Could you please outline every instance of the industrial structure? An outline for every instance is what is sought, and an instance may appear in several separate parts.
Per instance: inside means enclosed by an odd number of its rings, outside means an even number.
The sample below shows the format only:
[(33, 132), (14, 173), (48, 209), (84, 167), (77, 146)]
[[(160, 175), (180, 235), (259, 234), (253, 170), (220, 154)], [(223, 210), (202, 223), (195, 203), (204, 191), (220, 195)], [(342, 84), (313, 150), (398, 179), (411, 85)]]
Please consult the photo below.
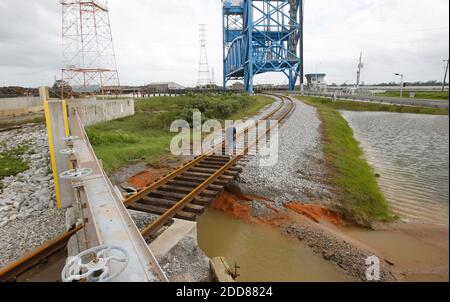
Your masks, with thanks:
[(245, 91), (253, 93), (253, 79), (255, 75), (270, 72), (283, 72), (289, 80), (289, 89), (293, 91), (298, 80), (303, 84), (303, 26), (304, 0), (223, 0), (223, 41), (224, 89), (230, 80), (243, 80)]
[(206, 87), (212, 84), (207, 52), (207, 28), (206, 24), (200, 24), (199, 35), (200, 49), (200, 53), (198, 73), (198, 78), (197, 87)]
[(62, 76), (61, 95), (64, 95), (64, 87), (69, 85), (71, 89), (65, 89), (82, 95), (93, 94), (105, 94), (104, 86), (117, 87), (116, 91), (108, 90), (108, 93), (119, 94), (120, 90), (120, 85), (111, 30), (108, 7), (105, 1), (91, 0), (60, 0), (62, 7), (62, 27), (63, 61)]

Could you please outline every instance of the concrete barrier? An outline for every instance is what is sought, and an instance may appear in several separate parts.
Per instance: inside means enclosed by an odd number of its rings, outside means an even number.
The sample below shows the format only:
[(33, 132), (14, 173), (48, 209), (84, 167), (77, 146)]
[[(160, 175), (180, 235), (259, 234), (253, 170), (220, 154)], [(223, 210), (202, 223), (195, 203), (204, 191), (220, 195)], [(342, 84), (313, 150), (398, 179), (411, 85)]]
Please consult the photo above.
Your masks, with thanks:
[(135, 103), (134, 99), (101, 100), (82, 100), (77, 99), (73, 100), (68, 100), (69, 108), (76, 108), (85, 126), (88, 126), (103, 122), (134, 115), (135, 113)]
[(12, 117), (26, 115), (31, 113), (35, 113), (43, 111), (43, 103), (39, 97), (18, 97), (14, 98), (0, 98), (0, 118)]
[[(135, 103), (134, 99), (101, 100), (90, 99), (88, 100), (75, 99), (67, 101), (70, 107), (76, 107), (79, 113), (85, 126), (87, 126), (120, 118), (130, 116), (135, 114)], [(43, 101), (38, 97), (18, 97), (16, 98), (10, 98), (0, 99), (0, 118), (15, 117), (44, 111)]]

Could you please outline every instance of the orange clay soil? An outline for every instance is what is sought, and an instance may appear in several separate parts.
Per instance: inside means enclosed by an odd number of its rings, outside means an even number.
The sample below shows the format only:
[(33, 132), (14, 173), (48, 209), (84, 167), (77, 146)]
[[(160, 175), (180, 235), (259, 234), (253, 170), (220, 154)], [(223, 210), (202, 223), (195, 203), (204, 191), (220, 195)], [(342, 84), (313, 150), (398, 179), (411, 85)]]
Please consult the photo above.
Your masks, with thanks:
[(285, 205), (286, 208), (291, 210), (301, 215), (303, 215), (311, 219), (317, 223), (324, 220), (332, 223), (335, 225), (342, 225), (342, 221), (338, 215), (325, 207), (318, 205), (307, 204), (303, 204), (295, 202), (292, 202)]
[(225, 190), (216, 200), (212, 205), (214, 209), (222, 211), (236, 218), (256, 223), (259, 220), (252, 216), (252, 210), (250, 206), (238, 202), (239, 198), (232, 193)]
[(137, 189), (141, 189), (149, 186), (162, 177), (166, 176), (175, 169), (179, 167), (186, 162), (190, 160), (190, 158), (184, 158), (174, 163), (170, 163), (163, 161), (159, 165), (155, 165), (131, 177), (127, 180), (128, 184), (132, 186)]
[[(279, 210), (270, 205), (266, 198), (262, 197), (245, 195), (239, 192), (233, 191), (224, 191), (212, 205), (214, 209), (222, 211), (230, 215), (235, 218), (254, 223), (263, 223), (275, 226), (279, 226), (292, 220), (292, 216), (289, 215), (292, 211), (318, 223), (321, 221), (326, 221), (336, 225), (341, 225), (342, 222), (338, 215), (322, 206), (316, 205), (304, 205), (299, 203), (293, 202), (286, 205), (288, 212)], [(251, 206), (241, 202), (243, 201), (256, 201), (264, 204), (264, 206), (272, 211), (272, 215), (265, 217), (256, 217), (252, 215), (252, 210)]]
[(132, 186), (138, 189), (144, 188), (148, 186), (158, 179), (159, 177), (163, 176), (169, 172), (171, 168), (166, 168), (168, 169), (149, 169), (139, 173), (137, 175), (133, 176), (128, 179), (128, 183)]

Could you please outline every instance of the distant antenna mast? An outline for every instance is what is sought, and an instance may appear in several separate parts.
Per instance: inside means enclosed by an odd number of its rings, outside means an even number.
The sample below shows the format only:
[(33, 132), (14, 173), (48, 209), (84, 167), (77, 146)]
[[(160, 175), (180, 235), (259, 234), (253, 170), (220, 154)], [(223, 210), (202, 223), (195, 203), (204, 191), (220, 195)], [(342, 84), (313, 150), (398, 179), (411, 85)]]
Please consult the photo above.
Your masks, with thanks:
[(64, 96), (64, 85), (70, 85), (73, 91), (85, 95), (99, 93), (104, 96), (106, 86), (110, 93), (116, 95), (120, 93), (120, 84), (114, 49), (109, 16), (109, 10), (105, 1), (93, 0), (59, 0), (62, 7), (62, 32), (63, 54), (62, 81), (62, 96)]
[(443, 63), (446, 63), (446, 65), (444, 77), (442, 89), (443, 93), (445, 90), (446, 81), (449, 68), (449, 61), (448, 59), (443, 61), (445, 62)]
[(360, 88), (361, 71), (364, 67), (364, 63), (362, 62), (362, 58), (363, 54), (361, 50), (359, 61), (357, 75), (356, 84), (356, 88)]
[(215, 74), (215, 69), (213, 68), (211, 68), (211, 84), (216, 85)]
[(200, 44), (200, 56), (198, 74), (198, 79), (197, 86), (201, 87), (206, 86), (211, 84), (211, 78), (208, 60), (207, 51), (207, 25), (205, 24), (200, 24), (199, 36)]

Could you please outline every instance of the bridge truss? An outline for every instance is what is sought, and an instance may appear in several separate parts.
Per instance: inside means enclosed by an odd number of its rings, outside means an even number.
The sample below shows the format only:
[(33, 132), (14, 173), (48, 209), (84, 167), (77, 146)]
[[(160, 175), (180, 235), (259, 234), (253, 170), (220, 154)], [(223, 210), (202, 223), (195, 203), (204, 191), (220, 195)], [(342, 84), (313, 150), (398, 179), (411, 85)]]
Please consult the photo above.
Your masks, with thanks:
[(289, 80), (289, 89), (293, 91), (298, 80), (303, 83), (303, 0), (223, 0), (223, 53), (224, 75), (224, 89), (230, 80), (243, 80), (245, 92), (253, 92), (253, 76), (268, 72), (283, 72)]

